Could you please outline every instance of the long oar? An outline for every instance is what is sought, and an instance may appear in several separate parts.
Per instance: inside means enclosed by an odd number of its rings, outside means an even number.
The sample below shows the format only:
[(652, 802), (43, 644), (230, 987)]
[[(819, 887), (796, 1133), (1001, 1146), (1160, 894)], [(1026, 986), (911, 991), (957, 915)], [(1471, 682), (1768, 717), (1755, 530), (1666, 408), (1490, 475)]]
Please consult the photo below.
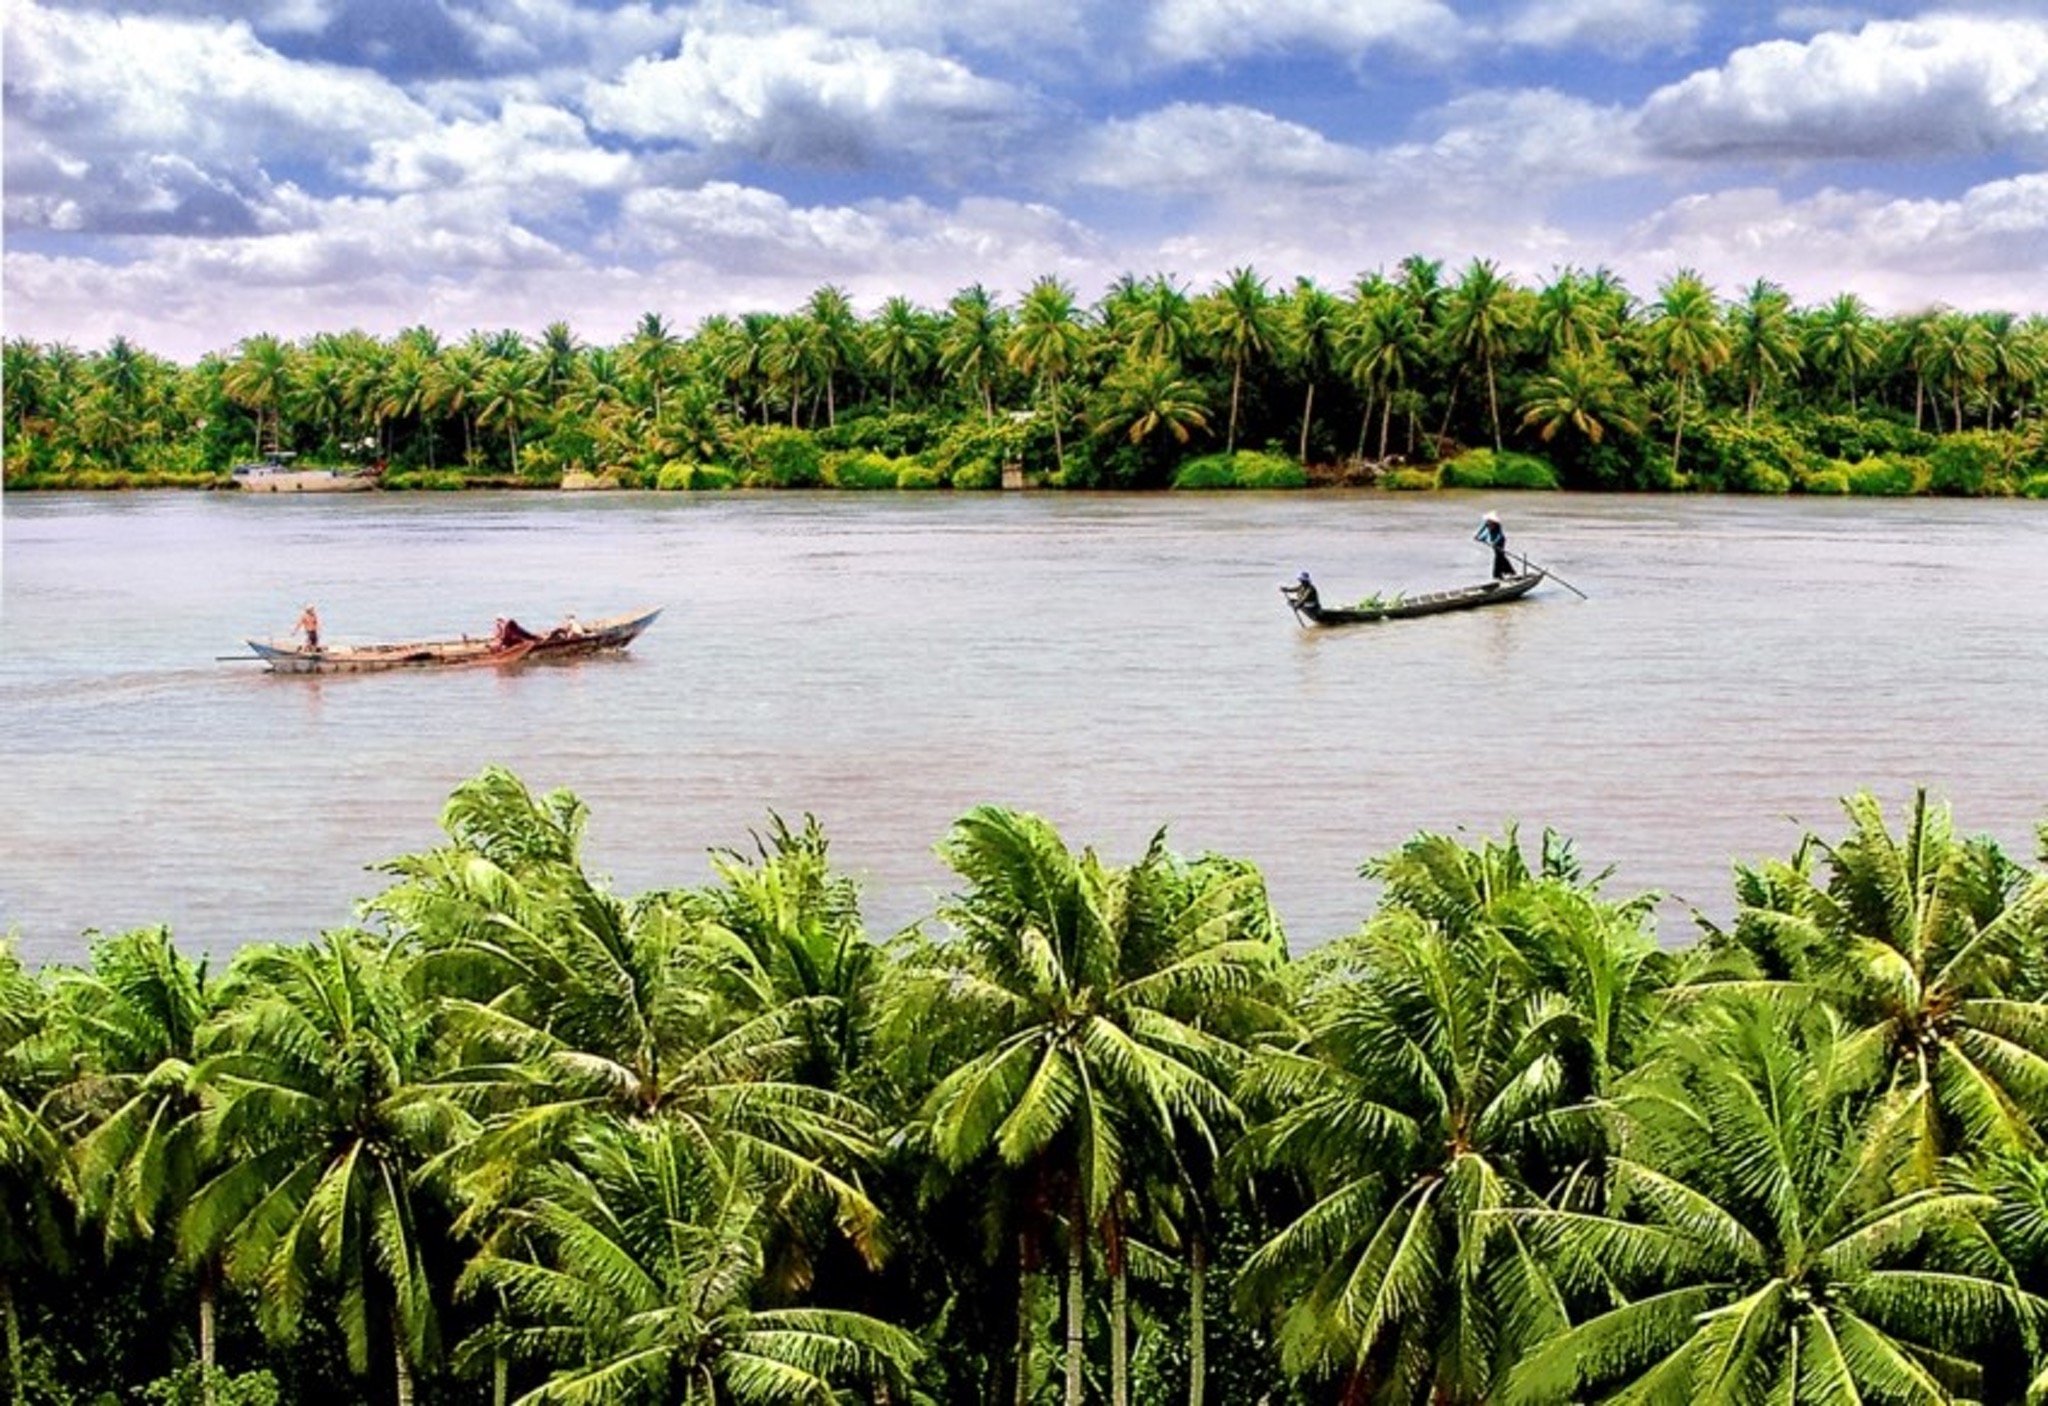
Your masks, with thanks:
[(1525, 570), (1532, 568), (1543, 572), (1546, 577), (1564, 586), (1582, 599), (1590, 599), (1587, 595), (1573, 584), (1559, 576), (1548, 568), (1531, 562), (1524, 554), (1521, 558)]

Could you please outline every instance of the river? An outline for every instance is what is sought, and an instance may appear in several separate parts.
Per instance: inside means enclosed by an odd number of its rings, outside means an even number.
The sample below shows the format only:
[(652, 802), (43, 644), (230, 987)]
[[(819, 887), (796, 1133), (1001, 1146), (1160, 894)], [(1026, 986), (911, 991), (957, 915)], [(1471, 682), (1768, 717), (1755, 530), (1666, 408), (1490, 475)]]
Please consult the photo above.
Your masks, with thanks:
[[(1133, 860), (1162, 825), (1174, 850), (1239, 855), (1260, 864), (1296, 951), (1356, 927), (1374, 898), (1358, 866), (1424, 828), (1481, 839), (1516, 823), (1532, 851), (1545, 826), (1567, 835), (1611, 896), (1658, 891), (1661, 940), (1690, 942), (1693, 910), (1723, 919), (1732, 907), (1731, 863), (1790, 855), (1804, 829), (1841, 836), (1840, 797), (1867, 788), (1895, 814), (1919, 785), (2028, 862), (2047, 811), (2048, 504), (1983, 501), (1337, 493), (1230, 495), (384, 494), (302, 497), (170, 493), (7, 495), (0, 537), (0, 922), (30, 965), (82, 958), (88, 930), (168, 922), (188, 948), (224, 956), (251, 939), (297, 941), (345, 924), (384, 881), (378, 862), (437, 843), (439, 811), (456, 784), (494, 762), (589, 804), (588, 863), (622, 892), (708, 882), (710, 850), (748, 848), (771, 814), (818, 816), (878, 935), (929, 916), (953, 882), (933, 851), (952, 819), (984, 801), (1033, 810), (1116, 863)], [(666, 612), (627, 656), (536, 668), (301, 678), (225, 661), (248, 635), (283, 635), (309, 600), (338, 642), (481, 631), (502, 612), (533, 625), (660, 605)], [(1310, 568), (1329, 603), (1480, 580), (1488, 557), (1469, 535), (1485, 507), (1501, 509), (1512, 545), (1568, 579), (1499, 609), (1346, 630), (1299, 629), (1276, 588)]]

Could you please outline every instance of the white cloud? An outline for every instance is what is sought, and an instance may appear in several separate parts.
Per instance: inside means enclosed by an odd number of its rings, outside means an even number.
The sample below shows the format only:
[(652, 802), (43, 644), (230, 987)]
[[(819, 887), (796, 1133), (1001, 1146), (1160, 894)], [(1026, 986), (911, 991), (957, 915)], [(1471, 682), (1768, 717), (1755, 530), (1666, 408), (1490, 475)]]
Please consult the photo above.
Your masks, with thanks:
[(639, 2), (596, 7), (571, 0), (472, 0), (449, 9), (449, 17), (468, 38), (477, 56), (493, 66), (524, 68), (567, 65), (607, 73), (640, 55), (673, 41), (679, 26), (673, 7)]
[(1718, 69), (1704, 70), (1659, 91), (1644, 105), (1640, 125), (1647, 142), (1664, 153), (1689, 158), (1724, 159), (1930, 158), (1977, 154), (2014, 147), (2037, 152), (2048, 148), (2048, 21), (1981, 19), (1949, 14), (1916, 21), (1871, 23), (1855, 34), (1828, 32), (1803, 43), (1776, 41), (1738, 50)]
[(1090, 5), (1081, 0), (791, 0), (794, 12), (831, 33), (863, 34), (903, 44), (930, 46), (950, 41), (972, 48), (1000, 51), (1025, 68), (1037, 67), (1033, 60), (1067, 56), (1087, 43)]
[(1624, 58), (1634, 58), (1662, 50), (1684, 50), (1694, 41), (1704, 16), (1701, 4), (1675, 3), (1671, 0), (1527, 0), (1502, 23), (1501, 34), (1508, 42), (1546, 50), (1591, 51)]
[(64, 14), (30, 3), (10, 7), (5, 26), (9, 114), (90, 154), (117, 149), (173, 150), (200, 162), (275, 155), (316, 157), (416, 126), (426, 115), (402, 90), (370, 73), (291, 63), (258, 41), (246, 25)]
[[(876, 301), (892, 293), (946, 295), (975, 280), (995, 286), (1085, 264), (1097, 248), (1092, 235), (1048, 206), (974, 197), (947, 208), (916, 199), (865, 202), (851, 206), (799, 206), (772, 192), (728, 182), (712, 182), (696, 189), (646, 189), (627, 196), (625, 214), (635, 248), (670, 266), (678, 263), (704, 271), (696, 297), (714, 300), (718, 310), (795, 307), (809, 287), (828, 280), (871, 291)], [(779, 290), (766, 304), (757, 299), (765, 287)], [(717, 289), (719, 279), (731, 280), (731, 288)]]
[(1131, 119), (1106, 122), (1070, 155), (1075, 180), (1112, 189), (1172, 195), (1212, 195), (1238, 184), (1322, 186), (1360, 178), (1367, 162), (1363, 152), (1332, 142), (1310, 128), (1246, 107), (1178, 103)]
[(897, 153), (968, 158), (1008, 135), (1030, 106), (1028, 95), (1007, 84), (981, 77), (957, 61), (914, 49), (887, 47), (867, 37), (833, 35), (811, 26), (788, 26), (755, 32), (695, 30), (685, 36), (675, 58), (635, 60), (616, 80), (591, 87), (585, 107), (598, 127), (641, 140), (671, 141), (814, 168), (857, 169), (887, 162)]
[(1905, 200), (1870, 191), (1826, 190), (1804, 200), (1788, 201), (1773, 189), (1754, 187), (1681, 198), (1630, 233), (1633, 260), (1666, 273), (1682, 265), (1698, 268), (1725, 292), (1760, 276), (1774, 279), (1803, 300), (1819, 302), (1841, 291), (1857, 291), (1881, 311), (1900, 312), (1941, 302), (1959, 306), (2023, 310), (2048, 308), (2048, 173), (1980, 184), (1956, 200)]
[(1356, 57), (1373, 48), (1390, 47), (1440, 54), (1456, 46), (1464, 27), (1450, 6), (1435, 0), (1274, 0), (1157, 0), (1146, 23), (1146, 40), (1155, 57), (1170, 63), (1217, 62), (1263, 52), (1309, 49)]
[(366, 185), (394, 191), (428, 190), (454, 186), (513, 186), (536, 198), (549, 193), (623, 189), (637, 169), (630, 154), (596, 147), (579, 117), (555, 107), (510, 100), (495, 120), (484, 122), (461, 119), (394, 138), (374, 141), (361, 173)]

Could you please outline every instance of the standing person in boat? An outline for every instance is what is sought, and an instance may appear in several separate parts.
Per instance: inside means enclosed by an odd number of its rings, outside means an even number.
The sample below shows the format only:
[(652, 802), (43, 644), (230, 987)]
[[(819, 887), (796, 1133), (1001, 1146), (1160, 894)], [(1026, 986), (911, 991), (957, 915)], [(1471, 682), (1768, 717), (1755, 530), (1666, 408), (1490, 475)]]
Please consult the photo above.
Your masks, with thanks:
[(303, 634), (305, 641), (304, 649), (308, 652), (318, 652), (320, 648), (320, 621), (315, 605), (307, 604), (293, 629), (293, 634)]
[(1488, 511), (1473, 539), (1487, 544), (1493, 551), (1492, 577), (1497, 581), (1517, 574), (1516, 569), (1507, 551), (1507, 538), (1496, 511)]

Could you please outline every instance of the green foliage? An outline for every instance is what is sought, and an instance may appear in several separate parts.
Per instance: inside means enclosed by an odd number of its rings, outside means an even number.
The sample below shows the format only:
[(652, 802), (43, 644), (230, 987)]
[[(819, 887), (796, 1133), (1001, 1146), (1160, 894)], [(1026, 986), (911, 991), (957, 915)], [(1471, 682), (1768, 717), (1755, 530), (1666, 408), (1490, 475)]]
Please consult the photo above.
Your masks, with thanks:
[(1849, 482), (1850, 466), (1837, 461), (1807, 473), (1796, 482), (1796, 490), (1802, 493), (1819, 496), (1845, 496), (1851, 491)]
[(2009, 455), (2012, 447), (2010, 436), (1982, 431), (1973, 431), (1940, 440), (1927, 454), (1927, 490), (1939, 496), (1976, 497), (2004, 494), (2009, 491)]
[(1394, 469), (1377, 480), (1380, 487), (1393, 491), (1429, 491), (1438, 488), (1438, 476), (1436, 470), (1413, 467), (1403, 467)]
[[(821, 826), (772, 821), (747, 850), (714, 850), (708, 883), (621, 896), (583, 867), (588, 809), (494, 767), (456, 789), (441, 816), (447, 843), (378, 866), (393, 882), (362, 911), (379, 929), (243, 949), (216, 983), (156, 928), (95, 941), (86, 966), (30, 975), (0, 941), (0, 1279), (24, 1329), (22, 1384), (31, 1402), (200, 1401), (190, 1337), (202, 1260), (226, 1270), (215, 1406), (390, 1398), (394, 1325), (425, 1402), (481, 1399), (476, 1377), (500, 1360), (533, 1398), (684, 1400), (697, 1379), (720, 1401), (1050, 1399), (1066, 1304), (1081, 1327), (1069, 1378), (1106, 1401), (1112, 1275), (1129, 1291), (1132, 1402), (1181, 1401), (1200, 1357), (1211, 1401), (1442, 1403), (1596, 1401), (1637, 1384), (1652, 1399), (2015, 1401), (2041, 1373), (2048, 1273), (2048, 877), (1962, 830), (1922, 792), (1893, 824), (1868, 794), (1844, 800), (1845, 833), (1736, 873), (1736, 919), (1685, 954), (1656, 941), (1654, 897), (1608, 897), (1565, 842), (1419, 835), (1359, 870), (1378, 892), (1355, 933), (1291, 963), (1257, 866), (1220, 855), (1176, 856), (1160, 831), (1134, 863), (1113, 863), (1032, 815), (987, 805), (962, 816), (937, 847), (959, 883), (937, 911), (946, 933), (870, 941), (855, 881), (831, 866)], [(1207, 1327), (1189, 1331), (1199, 1281)]]
[(923, 454), (941, 440), (950, 427), (949, 419), (933, 413), (900, 410), (843, 416), (836, 425), (818, 432), (820, 444), (830, 450), (868, 450), (892, 459), (900, 459)]
[(824, 480), (824, 454), (816, 437), (802, 430), (781, 426), (748, 426), (734, 434), (733, 454), (742, 485), (752, 488), (807, 489), (820, 487)]
[(695, 486), (693, 481), (697, 472), (702, 466), (684, 460), (671, 460), (661, 466), (656, 479), (655, 488), (665, 491), (686, 491)]
[(1175, 472), (1172, 487), (1185, 490), (1298, 488), (1306, 486), (1307, 476), (1300, 466), (1285, 456), (1270, 452), (1242, 450), (1231, 453), (1205, 455), (1182, 462)]
[(1002, 483), (1002, 471), (999, 465), (987, 459), (968, 459), (954, 464), (950, 471), (950, 486), (957, 490), (968, 491), (1001, 489)]
[(1489, 447), (1470, 450), (1444, 462), (1439, 469), (1441, 487), (1463, 489), (1489, 489), (1496, 486), (1496, 455)]
[(2035, 500), (2048, 499), (2048, 472), (2033, 474), (2026, 478), (2020, 486), (2019, 492), (2024, 497)]
[(1886, 411), (1867, 409), (1855, 414), (1810, 414), (1793, 418), (1791, 424), (1810, 449), (1824, 458), (1854, 462), (1881, 455), (1922, 455), (1937, 441), (1935, 436), (1914, 428), (1910, 418)]
[(903, 463), (872, 451), (829, 452), (823, 457), (822, 478), (824, 486), (838, 489), (869, 490), (895, 489)]
[(1886, 455), (1881, 455), (1849, 465), (1848, 480), (1850, 493), (1861, 496), (1907, 496), (1913, 494), (1917, 485), (1917, 473), (1913, 463)]
[(900, 489), (908, 491), (926, 491), (946, 488), (947, 484), (942, 474), (935, 468), (916, 462), (902, 462), (898, 470), (896, 486)]
[(283, 1399), (276, 1378), (266, 1369), (235, 1374), (215, 1368), (210, 1374), (194, 1362), (168, 1376), (142, 1386), (138, 1393), (141, 1400), (151, 1406), (279, 1406)]
[(971, 418), (955, 422), (927, 455), (927, 461), (957, 489), (999, 488), (1004, 464), (1026, 463), (1040, 437), (1050, 451), (1050, 431), (1034, 434), (1034, 422), (1022, 423), (1006, 419), (993, 422)]
[(1470, 489), (1504, 488), (1522, 490), (1556, 490), (1559, 486), (1557, 470), (1546, 458), (1514, 451), (1497, 451), (1482, 447), (1464, 451), (1454, 458), (1444, 461), (1437, 471), (1440, 487)]
[(1495, 468), (1496, 486), (1507, 489), (1551, 491), (1559, 487), (1558, 475), (1553, 465), (1545, 459), (1532, 455), (1508, 451), (1497, 455)]
[(1703, 487), (1738, 493), (1784, 494), (1816, 467), (1814, 456), (1791, 430), (1771, 421), (1747, 421), (1721, 416), (1699, 424), (1687, 463)]

